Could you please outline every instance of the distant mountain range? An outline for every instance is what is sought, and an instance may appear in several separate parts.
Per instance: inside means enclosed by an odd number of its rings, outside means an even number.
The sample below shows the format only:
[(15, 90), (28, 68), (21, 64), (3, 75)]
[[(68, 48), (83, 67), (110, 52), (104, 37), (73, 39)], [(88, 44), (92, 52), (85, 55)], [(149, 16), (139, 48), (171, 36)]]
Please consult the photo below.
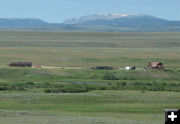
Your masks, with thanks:
[(106, 15), (94, 14), (95, 15), (91, 15), (83, 16), (79, 18), (75, 18), (66, 20), (62, 23), (55, 24), (51, 23), (38, 19), (21, 19), (17, 18), (14, 19), (0, 18), (0, 30), (43, 30), (52, 31), (50, 30), (57, 31), (98, 31), (119, 32), (155, 32), (176, 31), (180, 31), (180, 21), (171, 21), (163, 19), (158, 18), (153, 16), (138, 14), (110, 14)]
[(50, 24), (42, 20), (38, 19), (26, 18), (27, 19), (14, 18), (10, 19), (4, 18), (0, 18), (0, 26), (46, 26)]

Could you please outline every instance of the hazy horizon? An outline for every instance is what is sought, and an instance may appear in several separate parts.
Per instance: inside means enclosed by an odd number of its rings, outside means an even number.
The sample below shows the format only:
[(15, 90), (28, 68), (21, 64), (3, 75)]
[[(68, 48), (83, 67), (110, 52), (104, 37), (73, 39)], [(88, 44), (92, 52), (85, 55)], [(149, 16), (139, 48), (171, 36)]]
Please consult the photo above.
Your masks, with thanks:
[(47, 1), (39, 0), (33, 0), (29, 1), (19, 0), (14, 1), (6, 0), (7, 1), (2, 1), (0, 5), (0, 18), (37, 18), (52, 23), (60, 23), (67, 19), (73, 18), (77, 18), (85, 15), (100, 14), (109, 14), (113, 13), (128, 14), (142, 14), (149, 15), (168, 20), (180, 20), (180, 13), (177, 12), (180, 11), (180, 1), (178, 0), (157, 0), (159, 1), (153, 0), (149, 1), (141, 0), (138, 1), (134, 0), (97, 0), (99, 1), (91, 0), (84, 1), (82, 0), (76, 0), (78, 1), (68, 0), (65, 1), (61, 0), (45, 0)]

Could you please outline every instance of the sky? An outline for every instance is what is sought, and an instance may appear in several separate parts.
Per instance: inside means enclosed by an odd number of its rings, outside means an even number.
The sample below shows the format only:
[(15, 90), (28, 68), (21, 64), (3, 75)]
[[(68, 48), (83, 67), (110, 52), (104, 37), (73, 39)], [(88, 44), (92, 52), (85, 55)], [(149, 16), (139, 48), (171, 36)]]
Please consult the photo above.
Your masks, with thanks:
[(85, 15), (94, 14), (109, 14), (113, 13), (130, 14), (145, 14), (154, 16), (165, 19), (172, 20), (180, 20), (180, 0), (0, 0), (0, 18), (38, 18), (53, 23), (60, 23), (67, 19), (72, 18), (77, 18)]

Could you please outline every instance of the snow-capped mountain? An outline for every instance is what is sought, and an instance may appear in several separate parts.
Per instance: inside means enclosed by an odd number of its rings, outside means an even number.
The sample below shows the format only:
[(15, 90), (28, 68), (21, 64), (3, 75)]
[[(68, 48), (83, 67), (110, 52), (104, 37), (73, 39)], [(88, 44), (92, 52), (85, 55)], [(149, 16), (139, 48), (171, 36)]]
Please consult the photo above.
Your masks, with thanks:
[(83, 16), (79, 18), (76, 18), (68, 19), (63, 22), (66, 24), (74, 24), (83, 23), (88, 21), (99, 20), (111, 20), (120, 18), (131, 17), (145, 16), (146, 15), (138, 14), (120, 14), (117, 13), (113, 14), (106, 14), (108, 15), (100, 14), (96, 14)]

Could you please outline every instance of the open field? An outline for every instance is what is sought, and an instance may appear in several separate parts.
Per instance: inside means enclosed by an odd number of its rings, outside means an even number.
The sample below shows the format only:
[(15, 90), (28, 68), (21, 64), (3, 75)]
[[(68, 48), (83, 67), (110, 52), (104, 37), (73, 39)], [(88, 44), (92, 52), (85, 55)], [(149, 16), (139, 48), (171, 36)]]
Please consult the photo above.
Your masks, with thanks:
[[(154, 33), (122, 33), (70, 32), (31, 32), (9, 31), (0, 31), (0, 124), (53, 124), (164, 124), (164, 109), (180, 108), (180, 75), (179, 65), (180, 59), (180, 32)], [(152, 70), (147, 71), (139, 70), (134, 71), (116, 70), (91, 70), (90, 67), (102, 65), (107, 65), (122, 68), (127, 65), (140, 67), (145, 67), (151, 61), (161, 61), (165, 66), (165, 70), (154, 71)], [(48, 67), (52, 66), (67, 67), (69, 68), (48, 68), (44, 69), (28, 68), (16, 68), (6, 67), (10, 62), (27, 61), (33, 62), (33, 65), (44, 65)], [(73, 70), (71, 67), (78, 68)]]
[(108, 65), (118, 67), (123, 67), (126, 65), (133, 65), (141, 67), (147, 66), (148, 62), (153, 61), (161, 61), (167, 66), (172, 66), (179, 67), (180, 55), (180, 49), (176, 48), (159, 49), (153, 48), (141, 49), (143, 48), (120, 48), (116, 49), (110, 48), (45, 48), (43, 47), (37, 48), (31, 47), (33, 48), (26, 48), (8, 47), (2, 48), (0, 48), (0, 60), (1, 58), (0, 64), (3, 65), (9, 64), (10, 62), (19, 61), (30, 61), (34, 63), (32, 64), (48, 65), (55, 66), (64, 66), (85, 67), (90, 67), (100, 65)]
[(37, 31), (32, 32), (24, 31), (25, 32), (19, 31), (0, 31), (0, 46), (3, 47), (62, 47), (78, 47), (76, 48), (82, 47), (89, 48), (87, 47), (94, 48), (146, 48), (160, 48), (175, 47), (179, 47), (180, 45), (179, 38), (180, 40), (179, 32), (151, 33), (114, 33), (82, 32), (35, 32)]
[(114, 124), (164, 124), (164, 109), (169, 108), (180, 108), (179, 100), (180, 94), (175, 92), (151, 92), (141, 93), (137, 91), (92, 91), (94, 92), (75, 94), (63, 94), (65, 93), (57, 94), (31, 93), (25, 93), (21, 92), (15, 93), (6, 93), (0, 94), (0, 124), (22, 124), (26, 123), (27, 124), (52, 123), (57, 124), (61, 123), (72, 124), (93, 124), (97, 123)]
[(4, 32), (0, 31), (0, 65), (6, 65), (13, 61), (30, 61), (36, 64), (48, 65), (57, 66), (63, 66), (88, 67), (100, 65), (110, 65), (119, 67), (120, 66), (131, 65), (140, 66), (145, 67), (149, 61), (161, 61), (167, 66), (178, 67), (180, 59), (180, 33), (122, 33), (93, 33), (71, 32), (17, 32), (19, 31)]

